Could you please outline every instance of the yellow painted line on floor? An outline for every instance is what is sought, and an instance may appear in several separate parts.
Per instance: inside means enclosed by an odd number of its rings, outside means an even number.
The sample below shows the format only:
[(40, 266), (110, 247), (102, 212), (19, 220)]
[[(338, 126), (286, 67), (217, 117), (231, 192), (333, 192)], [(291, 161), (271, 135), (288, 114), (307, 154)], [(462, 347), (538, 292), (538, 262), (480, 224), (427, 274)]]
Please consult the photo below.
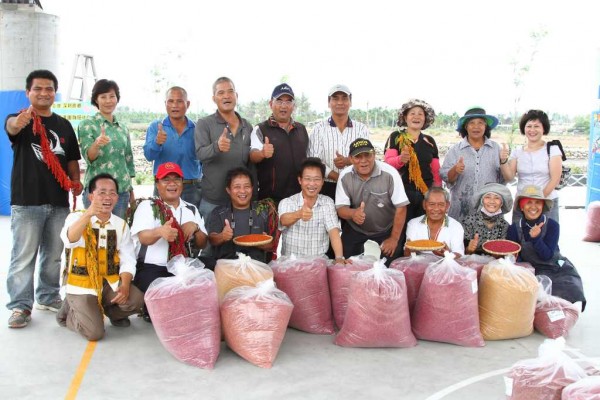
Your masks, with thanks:
[(81, 360), (78, 368), (72, 380), (68, 391), (66, 397), (65, 395), (65, 400), (71, 400), (76, 399), (79, 388), (83, 379), (88, 366), (94, 353), (97, 343), (96, 341), (90, 341), (87, 346), (85, 350)]

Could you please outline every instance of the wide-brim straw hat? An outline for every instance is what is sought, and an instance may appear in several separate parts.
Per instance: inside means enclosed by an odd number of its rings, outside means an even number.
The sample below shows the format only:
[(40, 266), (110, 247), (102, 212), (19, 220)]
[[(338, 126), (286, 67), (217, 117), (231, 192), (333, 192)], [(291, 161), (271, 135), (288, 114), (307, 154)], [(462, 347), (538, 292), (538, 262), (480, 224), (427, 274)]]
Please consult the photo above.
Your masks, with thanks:
[(498, 125), (499, 121), (497, 117), (490, 115), (488, 115), (484, 109), (480, 107), (473, 107), (465, 112), (465, 115), (458, 120), (457, 128), (456, 130), (460, 132), (463, 127), (468, 120), (475, 118), (481, 118), (485, 120), (487, 125), (490, 129), (494, 129)]
[(426, 102), (422, 100), (416, 99), (411, 99), (404, 103), (401, 107), (399, 111), (397, 123), (398, 127), (406, 127), (407, 124), (405, 120), (404, 115), (407, 111), (415, 107), (420, 107), (424, 110), (426, 119), (422, 129), (425, 130), (431, 125), (432, 125), (435, 119), (435, 112), (431, 105)]
[(512, 210), (513, 205), (513, 201), (511, 193), (509, 189), (505, 185), (497, 183), (487, 183), (475, 192), (471, 199), (471, 206), (475, 209), (479, 209), (482, 204), (482, 199), (484, 195), (491, 192), (499, 195), (502, 199), (501, 211), (503, 215)]
[(526, 185), (521, 191), (517, 193), (515, 198), (514, 205), (515, 209), (519, 208), (519, 203), (521, 199), (526, 198), (542, 200), (544, 201), (544, 206), (542, 211), (547, 212), (553, 207), (553, 200), (545, 197), (541, 188), (537, 186), (533, 185)]

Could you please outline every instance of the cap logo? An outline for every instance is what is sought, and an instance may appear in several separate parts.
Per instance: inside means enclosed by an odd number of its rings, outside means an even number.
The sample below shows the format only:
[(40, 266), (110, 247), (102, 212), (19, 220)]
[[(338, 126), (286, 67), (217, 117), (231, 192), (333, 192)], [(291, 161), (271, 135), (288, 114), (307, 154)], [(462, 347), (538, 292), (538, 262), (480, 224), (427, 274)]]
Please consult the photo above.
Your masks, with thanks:
[(370, 146), (370, 143), (368, 141), (364, 140), (359, 140), (354, 142), (353, 147), (356, 148), (364, 146)]
[(173, 163), (169, 162), (168, 162), (164, 164), (164, 168), (167, 169), (173, 169), (175, 168)]

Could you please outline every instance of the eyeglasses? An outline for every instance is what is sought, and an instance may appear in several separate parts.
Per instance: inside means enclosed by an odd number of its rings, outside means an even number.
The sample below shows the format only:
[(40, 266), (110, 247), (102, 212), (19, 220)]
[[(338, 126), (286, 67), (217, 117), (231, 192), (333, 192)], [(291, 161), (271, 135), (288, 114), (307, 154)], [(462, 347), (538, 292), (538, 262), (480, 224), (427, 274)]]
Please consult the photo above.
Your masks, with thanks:
[(314, 182), (317, 183), (323, 181), (323, 178), (317, 177), (302, 177), (302, 181), (303, 180), (310, 183)]
[(274, 104), (275, 104), (278, 106), (287, 105), (285, 106), (290, 106), (294, 104), (294, 101), (292, 100), (282, 100), (276, 99), (278, 100), (274, 100)]
[(102, 190), (100, 191), (96, 191), (92, 193), (96, 196), (103, 197), (109, 197), (114, 198), (118, 197), (118, 193), (114, 191), (106, 191)]
[(158, 180), (160, 183), (166, 185), (170, 183), (181, 184), (182, 184), (183, 180), (182, 178), (178, 177), (172, 177), (170, 178), (162, 178)]

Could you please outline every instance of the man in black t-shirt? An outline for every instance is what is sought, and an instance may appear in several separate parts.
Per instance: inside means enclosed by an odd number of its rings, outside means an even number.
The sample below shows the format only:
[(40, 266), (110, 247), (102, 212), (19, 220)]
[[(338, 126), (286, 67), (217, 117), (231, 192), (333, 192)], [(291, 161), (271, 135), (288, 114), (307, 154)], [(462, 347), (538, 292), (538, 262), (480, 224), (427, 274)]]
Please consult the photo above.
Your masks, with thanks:
[(35, 297), (39, 309), (57, 312), (62, 304), (59, 292), (60, 261), (63, 245), (59, 235), (69, 210), (69, 189), (75, 196), (81, 193), (80, 174), (78, 161), (81, 157), (75, 134), (70, 122), (52, 112), (51, 107), (54, 102), (58, 83), (54, 74), (46, 70), (37, 70), (30, 73), (26, 79), (26, 94), (31, 104), (27, 110), (7, 116), (5, 127), (14, 152), (11, 182), (11, 227), (13, 238), (13, 246), (7, 280), (7, 287), (10, 300), (6, 307), (13, 311), (7, 325), (11, 328), (21, 328), (26, 326), (31, 319), (31, 311), (34, 301), (34, 275), (36, 259), (39, 252), (39, 277)]
[(261, 234), (269, 231), (267, 210), (258, 209), (257, 204), (252, 202), (253, 186), (253, 179), (249, 170), (242, 167), (229, 170), (226, 177), (226, 189), (231, 201), (228, 206), (219, 206), (212, 211), (208, 223), (207, 230), (209, 234), (209, 240), (213, 248), (213, 256), (215, 260), (223, 258), (231, 259), (237, 258), (236, 253), (241, 252), (258, 261), (266, 262), (266, 252), (272, 251), (272, 243), (255, 247), (243, 247), (235, 244), (232, 239), (241, 235), (254, 234)]

